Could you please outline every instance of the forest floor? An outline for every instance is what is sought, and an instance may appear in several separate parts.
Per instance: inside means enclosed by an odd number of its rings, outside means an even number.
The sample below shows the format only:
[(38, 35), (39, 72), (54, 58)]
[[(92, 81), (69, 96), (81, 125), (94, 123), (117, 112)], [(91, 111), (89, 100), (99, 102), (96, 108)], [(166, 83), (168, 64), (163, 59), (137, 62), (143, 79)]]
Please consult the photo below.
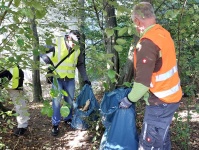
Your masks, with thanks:
[[(93, 140), (94, 135), (87, 131), (76, 130), (72, 129), (69, 125), (67, 125), (63, 122), (61, 122), (60, 127), (60, 133), (57, 137), (51, 136), (51, 129), (52, 127), (51, 122), (51, 118), (48, 117), (41, 114), (41, 109), (43, 105), (42, 103), (37, 103), (31, 102), (28, 104), (30, 116), (29, 126), (27, 131), (24, 136), (17, 137), (13, 135), (13, 129), (7, 130), (7, 133), (2, 133), (0, 136), (0, 144), (2, 143), (6, 145), (2, 150), (91, 150), (98, 149), (100, 144), (101, 138)], [(199, 150), (199, 114), (194, 112), (197, 101), (196, 99), (195, 104), (190, 105), (191, 112), (191, 116), (189, 124), (191, 130), (190, 131), (189, 148), (183, 146), (183, 141), (186, 146), (187, 140), (186, 142), (187, 133), (186, 122), (182, 121), (187, 119), (187, 114), (185, 106), (186, 106), (186, 97), (182, 101), (178, 112), (181, 116), (182, 120), (181, 122), (173, 121), (171, 126), (172, 148), (174, 150)], [(142, 119), (143, 115), (139, 115), (140, 123), (138, 121), (137, 123), (140, 129)], [(103, 95), (99, 95), (95, 98), (100, 101)], [(12, 120), (15, 121), (15, 117), (12, 117)], [(3, 123), (6, 125), (6, 122)]]

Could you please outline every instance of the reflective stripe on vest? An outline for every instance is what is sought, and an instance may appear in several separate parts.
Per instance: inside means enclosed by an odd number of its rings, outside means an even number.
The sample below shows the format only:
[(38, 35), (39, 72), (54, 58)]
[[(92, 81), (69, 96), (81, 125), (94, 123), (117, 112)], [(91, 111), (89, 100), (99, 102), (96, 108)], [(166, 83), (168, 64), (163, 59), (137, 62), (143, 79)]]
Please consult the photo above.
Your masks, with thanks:
[(172, 69), (165, 73), (160, 75), (156, 76), (156, 82), (165, 80), (169, 78), (174, 75), (175, 72), (176, 74), (177, 70), (177, 66), (174, 66)]
[[(66, 59), (56, 68), (56, 72), (54, 73), (58, 73), (60, 77), (61, 78), (65, 78), (67, 76), (69, 78), (74, 78), (75, 76), (75, 71), (78, 59), (79, 53), (80, 55), (80, 50), (75, 50), (70, 56), (70, 57)], [(66, 46), (64, 37), (58, 37), (57, 40), (57, 46), (55, 46), (55, 53), (54, 57), (51, 58), (52, 61), (55, 65), (61, 61), (64, 57), (68, 55), (69, 52)]]
[(155, 95), (159, 98), (163, 98), (171, 95), (174, 94), (180, 90), (180, 81), (178, 84), (168, 90), (163, 91), (159, 92), (154, 92), (154, 96)]
[(8, 89), (16, 89), (18, 87), (19, 83), (19, 69), (16, 65), (16, 67), (12, 68), (9, 70), (12, 75), (12, 79), (10, 80), (8, 85)]
[[(167, 72), (166, 73), (155, 76), (155, 82), (163, 81), (172, 77), (177, 71), (177, 66), (174, 66), (172, 69)], [(151, 82), (150, 87), (153, 87), (153, 85)]]

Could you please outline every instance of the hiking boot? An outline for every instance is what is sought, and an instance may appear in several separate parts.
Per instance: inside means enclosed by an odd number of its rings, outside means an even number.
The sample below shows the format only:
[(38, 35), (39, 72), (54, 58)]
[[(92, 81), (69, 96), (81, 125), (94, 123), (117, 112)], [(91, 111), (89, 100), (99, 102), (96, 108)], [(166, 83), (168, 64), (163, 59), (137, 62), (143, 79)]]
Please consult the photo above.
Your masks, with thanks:
[(59, 130), (58, 126), (53, 126), (52, 128), (51, 135), (56, 136), (58, 135), (59, 131)]
[(71, 125), (72, 119), (69, 119), (65, 121), (64, 120), (65, 124), (70, 125)]
[(15, 130), (13, 134), (17, 136), (25, 135), (23, 134), (28, 130), (25, 128), (17, 128), (16, 131)]

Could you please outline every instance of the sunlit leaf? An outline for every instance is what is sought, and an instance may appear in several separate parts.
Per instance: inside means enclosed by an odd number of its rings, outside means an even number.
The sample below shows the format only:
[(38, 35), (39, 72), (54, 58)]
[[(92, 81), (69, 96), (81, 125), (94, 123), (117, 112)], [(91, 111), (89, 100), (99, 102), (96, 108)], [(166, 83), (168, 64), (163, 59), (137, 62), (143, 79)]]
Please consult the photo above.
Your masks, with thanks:
[(65, 90), (61, 90), (61, 92), (64, 96), (68, 96), (68, 94)]
[(118, 52), (121, 52), (123, 49), (121, 45), (114, 45), (114, 49)]
[(112, 29), (108, 29), (108, 27), (105, 31), (107, 35), (108, 38), (112, 36), (113, 36), (114, 32), (114, 30)]
[(36, 2), (33, 1), (32, 6), (33, 4), (33, 7), (37, 10), (43, 11), (44, 9), (42, 5), (42, 3)]
[(36, 14), (36, 18), (39, 19), (43, 18), (46, 14), (46, 12), (41, 10), (39, 12), (37, 9)]
[(70, 111), (70, 109), (66, 106), (62, 106), (60, 110), (61, 116), (66, 117), (69, 115)]
[(14, 4), (17, 8), (20, 4), (20, 1), (22, 0), (14, 0)]
[(129, 29), (127, 27), (123, 27), (123, 28), (119, 30), (118, 35), (121, 36), (125, 33), (127, 33), (125, 32)]
[(123, 38), (118, 38), (116, 41), (117, 43), (121, 45), (126, 43), (126, 40), (122, 39)]
[(108, 77), (111, 79), (115, 78), (116, 72), (113, 70), (108, 70)]
[(22, 47), (23, 45), (24, 47), (24, 40), (22, 39), (17, 39), (17, 44)]

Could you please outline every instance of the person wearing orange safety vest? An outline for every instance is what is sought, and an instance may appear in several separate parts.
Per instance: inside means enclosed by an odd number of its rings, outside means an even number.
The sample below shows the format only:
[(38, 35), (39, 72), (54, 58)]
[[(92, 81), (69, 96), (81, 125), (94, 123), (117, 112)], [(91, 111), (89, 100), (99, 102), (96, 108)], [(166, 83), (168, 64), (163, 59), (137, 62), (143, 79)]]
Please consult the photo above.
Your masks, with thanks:
[(134, 6), (132, 14), (132, 19), (135, 25), (136, 29), (140, 35), (140, 39), (138, 42), (134, 51), (134, 57), (135, 79), (133, 87), (131, 91), (127, 96), (120, 100), (119, 107), (122, 109), (126, 109), (130, 107), (134, 101), (136, 102), (143, 97), (146, 103), (146, 105), (142, 129), (139, 141), (139, 150), (147, 150), (151, 149), (164, 150), (170, 150), (171, 148), (169, 129), (173, 116), (175, 112), (179, 106), (179, 102), (182, 97), (182, 90), (180, 84), (180, 79), (178, 73), (176, 58), (175, 48), (174, 43), (171, 37), (169, 32), (160, 25), (156, 23), (156, 19), (153, 8), (151, 4), (147, 2), (141, 2)]
[[(66, 56), (73, 50), (74, 50), (69, 57), (64, 60), (53, 72), (55, 74), (56, 78), (54, 78), (53, 82), (52, 89), (64, 90), (68, 95), (69, 96), (65, 96), (61, 94), (60, 94), (56, 97), (53, 98), (52, 109), (53, 107), (52, 125), (53, 125), (51, 133), (53, 136), (57, 136), (59, 133), (59, 126), (61, 119), (60, 107), (61, 107), (60, 103), (62, 98), (62, 96), (64, 96), (64, 100), (70, 105), (70, 112), (68, 116), (64, 118), (63, 119), (65, 123), (70, 125), (71, 121), (72, 121), (73, 103), (74, 96), (75, 90), (75, 72), (76, 68), (77, 68), (85, 84), (87, 84), (91, 85), (91, 83), (88, 79), (88, 78), (85, 67), (84, 60), (83, 52), (78, 48), (74, 48), (75, 45), (79, 44), (80, 36), (80, 35), (79, 31), (75, 30), (71, 30), (69, 34), (70, 35), (68, 35), (64, 37), (58, 37), (57, 39), (56, 46), (49, 49), (50, 50), (46, 53), (53, 52), (53, 54), (51, 58), (50, 58), (55, 67), (55, 65), (56, 65)], [(58, 87), (56, 86), (57, 84), (58, 82)]]
[(8, 93), (14, 104), (17, 115), (16, 117), (17, 123), (18, 123), (17, 128), (13, 133), (14, 135), (19, 136), (24, 135), (24, 134), (27, 130), (29, 117), (30, 115), (27, 110), (28, 110), (23, 90), (24, 73), (22, 70), (18, 65), (15, 65), (9, 69), (5, 69), (1, 67), (0, 72), (0, 84), (1, 88), (5, 88), (8, 92)]

